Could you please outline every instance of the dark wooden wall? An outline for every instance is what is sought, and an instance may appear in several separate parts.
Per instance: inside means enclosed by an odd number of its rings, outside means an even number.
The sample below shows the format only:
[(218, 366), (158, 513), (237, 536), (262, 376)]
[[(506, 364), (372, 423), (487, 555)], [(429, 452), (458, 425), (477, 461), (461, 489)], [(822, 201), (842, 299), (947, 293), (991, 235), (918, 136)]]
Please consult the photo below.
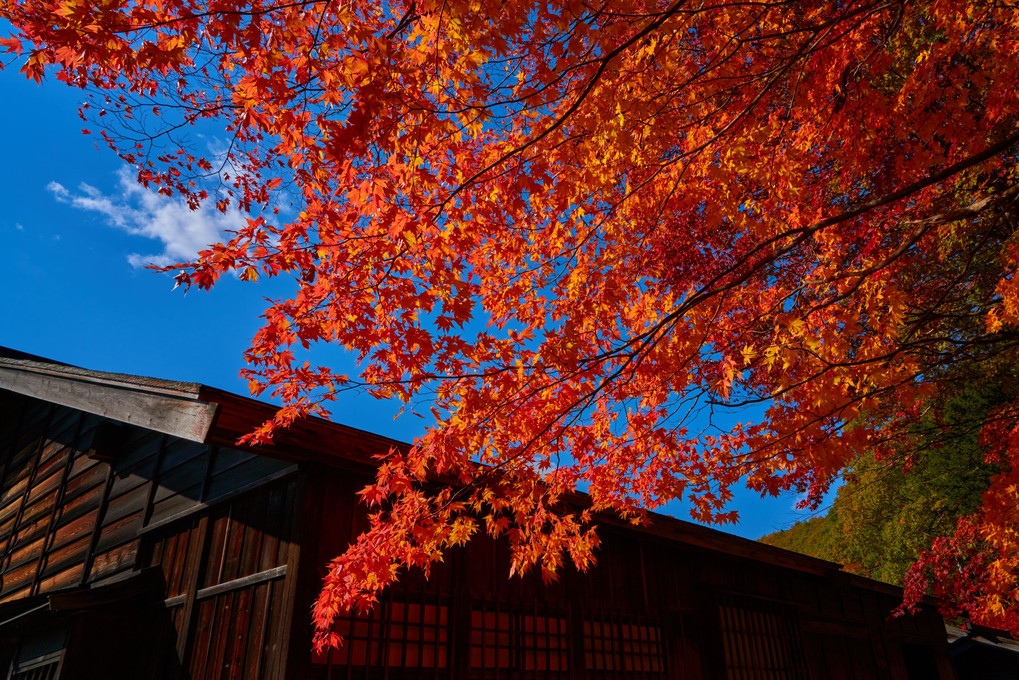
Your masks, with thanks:
[[(901, 599), (894, 590), (819, 565), (814, 573), (686, 545), (641, 532), (603, 526), (597, 566), (584, 575), (568, 568), (557, 582), (545, 585), (536, 573), (510, 579), (508, 546), (482, 538), (448, 556), (427, 581), (418, 573), (408, 573), (369, 615), (350, 615), (335, 626), (347, 641), (343, 648), (312, 657), (308, 677), (334, 679), (415, 678), (607, 680), (611, 678), (669, 678), (751, 680), (821, 679), (850, 680), (949, 680), (952, 676), (941, 618), (929, 607), (914, 617), (888, 618)], [(364, 528), (363, 514), (351, 500), (365, 480), (345, 473), (323, 481), (326, 495), (315, 564), (324, 564)]]
[(177, 662), (165, 668), (147, 667), (144, 677), (171, 677), (183, 668), (189, 678), (284, 678), (299, 553), (295, 537), (301, 480), (296, 465), (227, 448), (210, 447), (134, 427), (121, 426), (78, 411), (0, 392), (0, 546), (0, 604), (72, 588), (94, 587), (131, 576), (148, 567), (162, 571), (165, 629), (153, 625), (150, 612), (137, 612), (139, 626), (151, 627), (161, 646), (174, 652)]
[[(233, 449), (197, 444), (137, 428), (112, 424), (76, 411), (0, 392), (0, 608), (68, 588), (96, 588), (142, 572), (158, 575), (158, 610), (139, 611), (137, 626), (150, 626), (154, 640), (142, 670), (122, 677), (214, 679), (227, 678), (514, 679), (605, 680), (616, 678), (910, 680), (951, 678), (941, 621), (930, 609), (915, 617), (888, 619), (897, 602), (896, 592), (824, 567), (800, 570), (666, 539), (648, 532), (603, 526), (597, 566), (584, 575), (567, 569), (558, 581), (545, 585), (536, 573), (510, 579), (507, 546), (483, 538), (448, 556), (427, 581), (418, 573), (407, 574), (370, 614), (346, 616), (336, 627), (348, 642), (323, 656), (310, 653), (309, 611), (326, 563), (365, 528), (365, 513), (354, 494), (367, 480), (364, 474), (305, 462), (304, 467)], [(61, 678), (92, 677), (105, 640), (84, 614), (65, 622), (71, 638), (92, 635), (88, 652), (69, 650), (67, 658), (94, 660), (61, 670)]]

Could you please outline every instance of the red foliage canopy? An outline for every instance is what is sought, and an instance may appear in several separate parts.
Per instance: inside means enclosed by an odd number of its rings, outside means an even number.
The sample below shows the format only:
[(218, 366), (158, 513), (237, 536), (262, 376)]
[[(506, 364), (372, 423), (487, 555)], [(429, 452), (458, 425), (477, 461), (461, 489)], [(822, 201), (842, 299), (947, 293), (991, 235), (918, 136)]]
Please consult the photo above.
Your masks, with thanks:
[[(271, 306), (247, 356), (254, 391), (269, 389), (287, 404), (254, 438), (324, 407), (342, 388), (432, 403), (435, 423), (408, 454), (387, 458), (363, 499), (376, 510), (371, 529), (334, 563), (315, 614), (324, 643), (338, 611), (366, 605), (407, 566), (426, 567), (479, 530), (509, 535), (517, 571), (538, 565), (551, 576), (566, 555), (583, 568), (596, 544), (588, 512), (566, 512), (559, 499), (580, 484), (591, 496), (593, 508), (632, 517), (677, 497), (692, 498), (698, 519), (731, 520), (729, 487), (741, 481), (765, 494), (798, 488), (817, 501), (848, 459), (865, 449), (907, 446), (907, 424), (975, 370), (1013, 370), (1019, 320), (1019, 249), (1015, 219), (1019, 12), (995, 2), (817, 2), (426, 0), (265, 3), (216, 0), (0, 0), (0, 12), (19, 33), (1, 44), (24, 59), (23, 73), (40, 80), (47, 71), (94, 94), (85, 112), (146, 184), (252, 213), (228, 242), (212, 246), (179, 274), (180, 283), (207, 288), (229, 270), (247, 279), (290, 274), (295, 295)], [(1006, 437), (1002, 471), (967, 528), (989, 573), (978, 590), (959, 590), (977, 614), (998, 614), (1018, 608), (1015, 446)], [(294, 361), (293, 346), (317, 343), (341, 345), (362, 360), (357, 377)], [(216, 120), (233, 135), (226, 155), (211, 157), (176, 141), (188, 124)], [(760, 403), (756, 421), (718, 431), (704, 425), (711, 410)], [(421, 482), (436, 473), (458, 484), (431, 492)], [(1015, 404), (994, 420), (1013, 433)]]

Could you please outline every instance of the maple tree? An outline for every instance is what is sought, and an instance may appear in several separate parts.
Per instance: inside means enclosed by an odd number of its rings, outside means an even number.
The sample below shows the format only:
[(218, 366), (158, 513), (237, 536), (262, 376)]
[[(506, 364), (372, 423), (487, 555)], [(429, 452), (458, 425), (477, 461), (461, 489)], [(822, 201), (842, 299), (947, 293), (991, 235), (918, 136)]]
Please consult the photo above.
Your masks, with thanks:
[[(479, 531), (509, 535), (515, 571), (537, 567), (550, 577), (567, 557), (583, 568), (594, 558), (593, 511), (612, 511), (632, 519), (674, 498), (690, 499), (698, 520), (733, 521), (730, 487), (740, 482), (764, 494), (796, 489), (816, 503), (854, 455), (909, 445), (909, 424), (929, 409), (958, 370), (1016, 354), (1019, 293), (1015, 224), (1019, 12), (1005, 3), (952, 0), (928, 2), (817, 2), (433, 0), (285, 2), (195, 0), (0, 0), (0, 13), (17, 31), (1, 43), (31, 79), (49, 73), (92, 94), (82, 113), (149, 186), (251, 214), (229, 239), (182, 266), (179, 283), (207, 288), (228, 271), (243, 278), (292, 275), (294, 296), (272, 303), (246, 357), (254, 392), (269, 390), (285, 404), (256, 440), (306, 414), (322, 413), (340, 389), (430, 404), (436, 421), (408, 452), (388, 456), (362, 497), (374, 511), (370, 530), (334, 562), (315, 611), (320, 644), (332, 642), (331, 619), (349, 607), (364, 607), (406, 567), (426, 567)], [(998, 615), (1019, 608), (1014, 404), (1005, 404), (993, 419), (1001, 467), (953, 554), (986, 566), (980, 588), (965, 593), (974, 615)], [(295, 348), (319, 343), (343, 346), (362, 362), (356, 377), (295, 359)], [(226, 151), (202, 152), (186, 142), (189, 125), (219, 123), (230, 136)], [(712, 413), (753, 405), (746, 424), (717, 428)], [(578, 486), (591, 496), (584, 511), (560, 501)], [(456, 483), (437, 490), (422, 483), (432, 474)]]

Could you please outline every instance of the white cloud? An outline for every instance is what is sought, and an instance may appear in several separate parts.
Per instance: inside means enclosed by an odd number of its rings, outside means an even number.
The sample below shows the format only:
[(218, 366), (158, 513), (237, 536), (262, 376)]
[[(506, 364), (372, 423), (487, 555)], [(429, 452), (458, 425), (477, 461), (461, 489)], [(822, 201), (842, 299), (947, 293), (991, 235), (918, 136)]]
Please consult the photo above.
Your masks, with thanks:
[(24, 227), (22, 224), (18, 223), (15, 224), (15, 229), (19, 231), (24, 231)]
[(162, 243), (162, 252), (151, 254), (130, 253), (126, 258), (133, 267), (143, 267), (149, 264), (164, 266), (191, 259), (202, 249), (213, 243), (221, 241), (225, 230), (239, 228), (244, 222), (245, 216), (234, 208), (222, 214), (208, 201), (197, 210), (191, 210), (185, 201), (176, 197), (166, 197), (137, 183), (129, 168), (123, 168), (118, 174), (118, 190), (107, 194), (83, 182), (73, 192), (56, 182), (50, 182), (47, 188), (58, 201), (82, 210), (98, 213), (106, 219), (107, 223), (130, 234), (149, 238)]

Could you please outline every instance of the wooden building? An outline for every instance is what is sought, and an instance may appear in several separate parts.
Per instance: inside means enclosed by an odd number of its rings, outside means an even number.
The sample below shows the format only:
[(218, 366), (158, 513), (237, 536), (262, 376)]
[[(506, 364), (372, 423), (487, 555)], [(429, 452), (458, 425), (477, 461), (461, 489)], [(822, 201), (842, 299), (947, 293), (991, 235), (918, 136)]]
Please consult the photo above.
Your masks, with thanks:
[(410, 573), (369, 616), (350, 616), (338, 625), (348, 644), (323, 656), (312, 655), (309, 611), (327, 560), (343, 549), (365, 522), (354, 495), (371, 475), (373, 457), (398, 442), (318, 419), (301, 422), (264, 449), (238, 448), (235, 441), (274, 412), (271, 406), (202, 385), (85, 370), (9, 350), (0, 350), (0, 663), (9, 680), (176, 678), (538, 679), (597, 680), (620, 678), (903, 679), (952, 678), (942, 621), (930, 608), (913, 618), (887, 618), (901, 596), (898, 590), (842, 572), (834, 565), (666, 517), (638, 529), (603, 520), (598, 566), (586, 575), (568, 572), (547, 588), (535, 577), (509, 579), (506, 546), (482, 539), (449, 556), (428, 582)]

